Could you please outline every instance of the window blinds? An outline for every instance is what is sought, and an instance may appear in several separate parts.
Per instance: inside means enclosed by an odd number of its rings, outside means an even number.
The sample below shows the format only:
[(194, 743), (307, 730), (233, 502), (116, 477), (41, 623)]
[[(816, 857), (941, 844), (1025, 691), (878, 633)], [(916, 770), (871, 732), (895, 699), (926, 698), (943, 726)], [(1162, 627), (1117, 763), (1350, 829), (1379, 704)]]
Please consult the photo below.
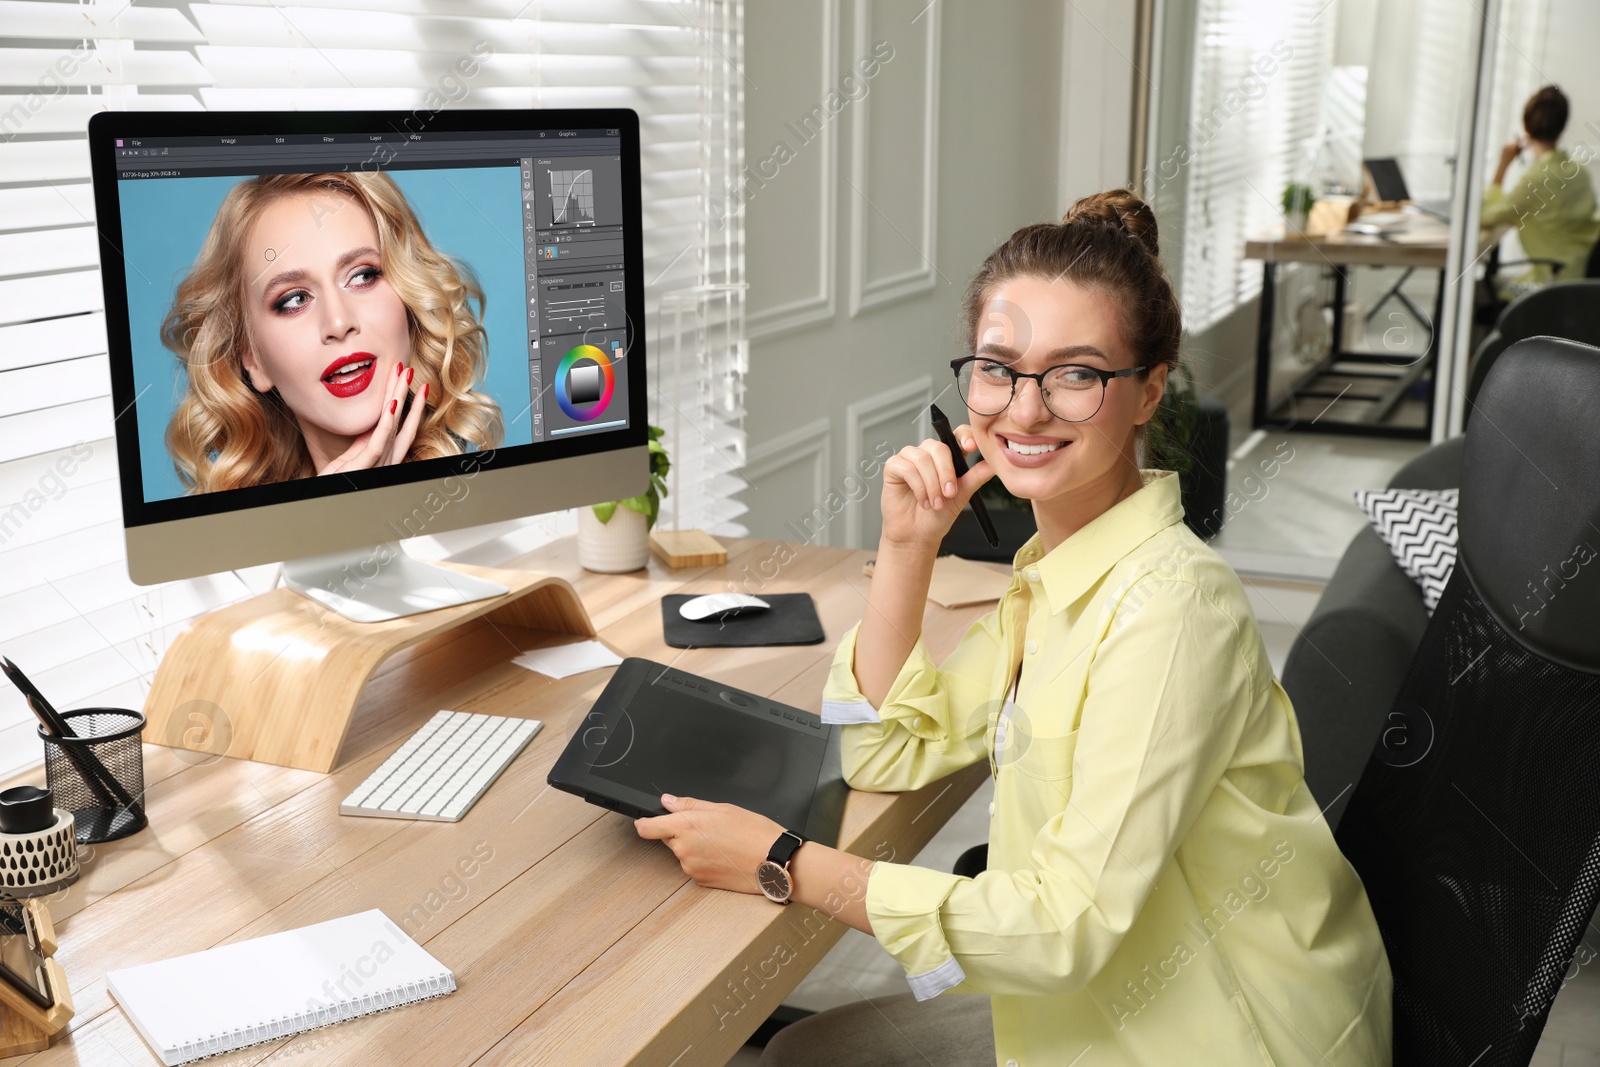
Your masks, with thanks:
[[(1484, 148), (1491, 178), (1500, 146), (1513, 138), (1526, 135), (1522, 123), (1523, 111), (1529, 96), (1553, 79), (1545, 73), (1549, 62), (1546, 55), (1547, 35), (1576, 29), (1563, 23), (1575, 22), (1562, 7), (1552, 12), (1549, 0), (1502, 0), (1495, 18), (1485, 27), (1495, 49), (1493, 91), (1491, 95), (1489, 129), (1490, 143)], [(1581, 112), (1576, 104), (1564, 140), (1593, 146), (1596, 140), (1593, 130), (1584, 127), (1579, 120)], [(1508, 183), (1515, 180), (1522, 168), (1519, 164), (1508, 177)]]
[(1186, 168), (1186, 212), (1182, 224), (1181, 300), (1190, 332), (1206, 330), (1260, 292), (1261, 264), (1242, 259), (1246, 238), (1282, 225), (1281, 193), (1291, 179), (1311, 183), (1317, 154), (1321, 92), (1331, 64), (1338, 0), (1200, 0), (1197, 13), (1189, 122), (1177, 162)]
[[(641, 115), (647, 326), (654, 368), (650, 421), (666, 427), (678, 490), (664, 518), (675, 525), (740, 535), (737, 468), (743, 464), (742, 385), (747, 355), (743, 340), (742, 218), (713, 221), (708, 201), (742, 167), (742, 0), (534, 0), (523, 7), (497, 0), (306, 0), (293, 6), (254, 0), (161, 6), (0, 0), (0, 645), (59, 707), (140, 706), (166, 643), (194, 615), (270, 588), (276, 568), (260, 568), (147, 588), (131, 585), (126, 574), (93, 204), (84, 129), (90, 113), (104, 109), (395, 109), (419, 107), (632, 107)], [(0, 688), (0, 779), (43, 758), (26, 706), (8, 685)], [(568, 514), (494, 529), (511, 555), (572, 527)], [(478, 74), (466, 80), (451, 73), (458, 57), (478, 56)]]

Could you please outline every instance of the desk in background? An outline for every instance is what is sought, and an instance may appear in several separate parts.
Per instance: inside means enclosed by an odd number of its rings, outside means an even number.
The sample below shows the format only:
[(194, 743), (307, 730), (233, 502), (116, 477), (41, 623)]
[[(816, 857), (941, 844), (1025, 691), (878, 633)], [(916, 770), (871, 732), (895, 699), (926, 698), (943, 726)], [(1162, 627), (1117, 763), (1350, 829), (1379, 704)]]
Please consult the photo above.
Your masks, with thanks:
[[(387, 1064), (722, 1065), (844, 933), (845, 927), (799, 905), (777, 906), (762, 897), (702, 889), (687, 880), (666, 847), (638, 839), (631, 821), (544, 785), (550, 767), (610, 676), (608, 669), (553, 680), (510, 663), (544, 635), (477, 621), (386, 660), (364, 692), (334, 773), (324, 774), (145, 745), (149, 830), (86, 852), (82, 879), (51, 904), (78, 1015), (53, 1049), (12, 1063), (138, 1065), (158, 1063), (106, 991), (105, 972), (378, 907), (456, 974), (457, 993), (219, 1057), (217, 1065)], [(605, 641), (623, 655), (645, 656), (816, 712), (837, 640), (861, 616), (870, 580), (861, 571), (872, 552), (727, 538), (727, 564), (671, 572), (652, 556), (647, 571), (608, 576), (580, 571), (572, 536), (507, 563), (571, 579)], [(396, 747), (440, 708), (543, 719), (545, 728), (458, 825), (341, 816), (337, 804)], [(828, 638), (815, 646), (677, 650), (663, 644), (658, 601), (664, 593), (721, 591), (727, 579), (754, 592), (808, 591), (814, 598)], [(908, 862), (978, 785), (988, 769), (982, 762), (913, 794), (851, 793), (839, 844), (857, 855)], [(928, 603), (924, 639), (938, 659), (991, 604), (949, 611)]]
[[(1423, 426), (1395, 426), (1384, 423), (1411, 387), (1436, 367), (1449, 237), (1447, 224), (1420, 217), (1396, 233), (1384, 238), (1340, 232), (1330, 235), (1286, 238), (1280, 233), (1247, 240), (1244, 259), (1261, 259), (1264, 270), (1257, 343), (1252, 428), (1293, 429), (1302, 424), (1294, 414), (1295, 397), (1311, 397), (1329, 403), (1342, 395), (1346, 401), (1365, 401), (1371, 405), (1358, 422), (1318, 419), (1316, 431), (1431, 440), (1433, 411), (1430, 401)], [(1345, 351), (1343, 333), (1349, 270), (1353, 267), (1393, 267), (1438, 271), (1439, 281), (1431, 320), (1423, 322), (1431, 336), (1422, 356)], [(1332, 268), (1334, 277), (1333, 316), (1330, 350), (1277, 397), (1270, 396), (1277, 263), (1297, 262)], [(1383, 386), (1379, 392), (1353, 395), (1318, 386), (1319, 379), (1333, 376), (1373, 380)], [(1498, 239), (1503, 230), (1485, 232), (1480, 240), (1480, 251)], [(1418, 312), (1396, 285), (1384, 299), (1397, 295), (1414, 313)], [(1335, 364), (1357, 365), (1353, 368), (1334, 371)], [(1277, 416), (1287, 405), (1289, 417)]]

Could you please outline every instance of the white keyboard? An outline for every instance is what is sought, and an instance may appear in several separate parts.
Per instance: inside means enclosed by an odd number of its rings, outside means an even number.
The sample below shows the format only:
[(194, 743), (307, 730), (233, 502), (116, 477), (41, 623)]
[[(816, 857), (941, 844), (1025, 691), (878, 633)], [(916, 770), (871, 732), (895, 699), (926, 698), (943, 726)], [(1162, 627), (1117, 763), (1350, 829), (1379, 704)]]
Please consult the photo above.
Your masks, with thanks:
[(448, 711), (440, 711), (414, 734), (340, 804), (339, 814), (452, 822), (459, 821), (542, 727), (542, 721)]

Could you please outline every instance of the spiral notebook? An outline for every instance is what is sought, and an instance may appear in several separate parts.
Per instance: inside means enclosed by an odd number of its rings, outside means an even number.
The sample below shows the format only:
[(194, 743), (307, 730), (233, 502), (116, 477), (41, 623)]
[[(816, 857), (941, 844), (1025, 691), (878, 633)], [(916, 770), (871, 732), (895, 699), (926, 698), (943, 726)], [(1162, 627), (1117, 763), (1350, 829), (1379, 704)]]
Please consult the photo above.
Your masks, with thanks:
[(452, 992), (456, 988), (453, 974), (408, 936), (381, 911), (375, 909), (318, 924), (107, 973), (106, 986), (154, 1052), (169, 1067)]

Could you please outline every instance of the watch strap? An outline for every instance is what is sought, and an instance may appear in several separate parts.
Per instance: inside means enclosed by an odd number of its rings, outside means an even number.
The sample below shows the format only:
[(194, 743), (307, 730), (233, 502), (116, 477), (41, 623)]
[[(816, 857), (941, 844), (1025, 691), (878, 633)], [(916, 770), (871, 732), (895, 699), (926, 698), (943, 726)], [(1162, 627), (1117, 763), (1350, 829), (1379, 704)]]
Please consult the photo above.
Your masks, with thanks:
[(770, 849), (767, 857), (768, 861), (777, 864), (786, 868), (790, 860), (800, 845), (806, 840), (798, 834), (791, 831), (785, 830), (778, 838)]

